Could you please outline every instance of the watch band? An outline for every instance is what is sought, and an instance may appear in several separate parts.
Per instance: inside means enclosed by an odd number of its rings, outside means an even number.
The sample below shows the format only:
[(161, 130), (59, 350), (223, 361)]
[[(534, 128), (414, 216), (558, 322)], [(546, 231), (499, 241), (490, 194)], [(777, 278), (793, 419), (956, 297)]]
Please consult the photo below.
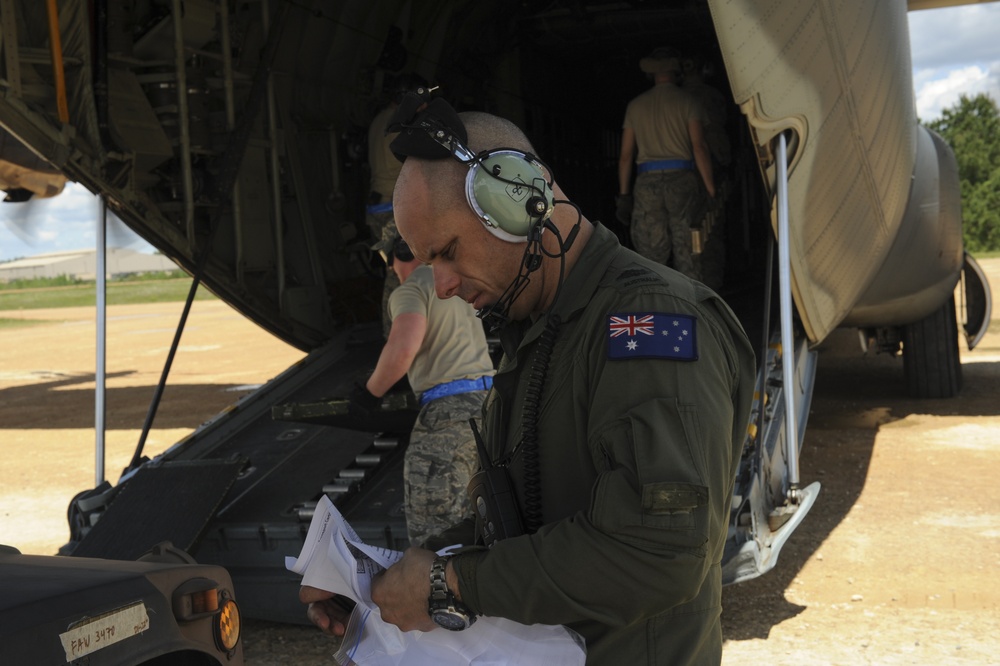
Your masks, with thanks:
[(438, 625), (450, 630), (458, 631), (469, 627), (476, 621), (476, 614), (464, 604), (455, 597), (448, 587), (446, 577), (446, 567), (449, 556), (438, 556), (432, 563), (430, 574), (430, 593), (428, 601), (428, 611), (430, 616)]

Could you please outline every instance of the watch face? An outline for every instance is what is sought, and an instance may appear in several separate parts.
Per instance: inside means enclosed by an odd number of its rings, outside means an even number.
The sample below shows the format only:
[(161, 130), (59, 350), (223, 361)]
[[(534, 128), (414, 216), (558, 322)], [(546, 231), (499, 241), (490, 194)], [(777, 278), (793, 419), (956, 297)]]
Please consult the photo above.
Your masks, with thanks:
[(468, 619), (462, 614), (447, 610), (436, 610), (432, 616), (435, 623), (444, 628), (455, 631), (465, 629), (469, 624)]

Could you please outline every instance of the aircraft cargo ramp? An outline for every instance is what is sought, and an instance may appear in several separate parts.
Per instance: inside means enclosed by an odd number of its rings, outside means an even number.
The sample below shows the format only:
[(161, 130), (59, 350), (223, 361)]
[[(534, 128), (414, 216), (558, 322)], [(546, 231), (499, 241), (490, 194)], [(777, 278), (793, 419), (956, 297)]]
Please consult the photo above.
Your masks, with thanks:
[[(152, 461), (147, 462), (114, 487), (105, 486), (76, 497), (70, 509), (73, 541), (62, 550), (66, 554), (131, 560), (160, 541), (169, 540), (191, 553), (199, 562), (224, 565), (232, 574), (244, 616), (291, 622), (305, 621), (297, 595), (299, 577), (285, 570), (285, 557), (298, 555), (318, 499), (328, 494), (365, 541), (401, 550), (408, 545), (402, 509), (402, 456), (417, 409), (412, 395), (390, 394), (384, 402), (385, 417), (348, 424), (360, 430), (333, 426), (331, 398), (346, 394), (356, 379), (360, 379), (373, 367), (381, 346), (379, 327), (359, 327), (322, 347), (203, 426)], [(177, 473), (187, 474), (183, 484), (175, 482)]]
[[(223, 565), (232, 574), (245, 616), (294, 623), (306, 621), (297, 594), (300, 578), (285, 569), (285, 557), (299, 554), (317, 503), (324, 494), (331, 498), (365, 542), (399, 550), (408, 547), (403, 510), (402, 458), (418, 408), (410, 390), (392, 391), (382, 402), (382, 413), (368, 418), (348, 413), (343, 397), (374, 368), (383, 341), (379, 324), (365, 324), (339, 336), (223, 412), (153, 460), (144, 462), (113, 487), (108, 484), (75, 497), (69, 511), (73, 541), (62, 550), (67, 554), (130, 560), (165, 539), (189, 552), (199, 563)], [(795, 451), (802, 445), (815, 371), (815, 356), (800, 333), (786, 356), (774, 325), (778, 313), (760, 302), (759, 287), (727, 293), (761, 358), (758, 398), (753, 409), (753, 422), (736, 481), (736, 496), (724, 570), (726, 584), (754, 577), (773, 567), (783, 543), (808, 511), (817, 490), (804, 488), (806, 502), (789, 502), (784, 489), (790, 481), (784, 403), (783, 359), (791, 359), (795, 378), (791, 384), (797, 417)], [(762, 313), (768, 313), (770, 335), (765, 346)]]

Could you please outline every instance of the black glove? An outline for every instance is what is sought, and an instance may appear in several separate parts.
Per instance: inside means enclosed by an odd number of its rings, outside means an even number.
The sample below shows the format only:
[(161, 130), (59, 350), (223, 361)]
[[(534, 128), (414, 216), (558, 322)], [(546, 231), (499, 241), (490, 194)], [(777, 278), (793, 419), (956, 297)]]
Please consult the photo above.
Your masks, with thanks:
[(354, 416), (361, 417), (367, 417), (379, 410), (381, 402), (381, 399), (369, 392), (365, 386), (356, 382), (348, 397), (348, 413)]
[(615, 215), (616, 219), (623, 225), (627, 227), (630, 226), (633, 207), (633, 198), (631, 194), (620, 194), (615, 197), (616, 210)]

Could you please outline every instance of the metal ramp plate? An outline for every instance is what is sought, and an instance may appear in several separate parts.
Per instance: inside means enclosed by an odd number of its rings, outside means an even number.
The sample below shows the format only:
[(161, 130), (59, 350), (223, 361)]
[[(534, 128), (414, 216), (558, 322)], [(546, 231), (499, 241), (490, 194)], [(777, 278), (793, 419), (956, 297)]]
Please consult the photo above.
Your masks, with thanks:
[(72, 556), (127, 560), (135, 560), (161, 541), (170, 541), (175, 546), (192, 553), (205, 528), (214, 515), (219, 505), (245, 464), (245, 460), (209, 460), (165, 462), (141, 466), (124, 485), (104, 512), (72, 552)]

